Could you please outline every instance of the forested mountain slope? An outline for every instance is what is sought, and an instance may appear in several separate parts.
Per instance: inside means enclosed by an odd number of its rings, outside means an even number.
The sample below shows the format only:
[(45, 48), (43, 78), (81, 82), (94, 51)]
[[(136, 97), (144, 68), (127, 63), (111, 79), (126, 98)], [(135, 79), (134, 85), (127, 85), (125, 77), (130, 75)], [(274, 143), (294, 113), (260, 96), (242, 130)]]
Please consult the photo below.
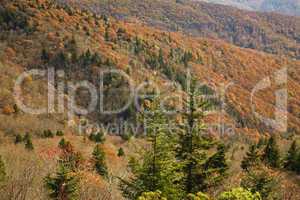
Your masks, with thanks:
[(198, 36), (222, 39), (241, 47), (250, 48), (276, 54), (283, 54), (295, 58), (300, 58), (300, 49), (299, 45), (300, 37), (300, 21), (299, 17), (292, 17), (271, 13), (260, 13), (240, 10), (230, 7), (202, 2), (189, 1), (163, 0), (152, 0), (154, 1), (143, 0), (99, 1), (59, 0), (61, 2), (76, 5), (99, 14), (113, 15), (119, 19), (123, 19), (132, 20), (136, 19), (149, 25), (172, 31), (181, 31), (189, 35), (193, 35)]
[(233, 6), (236, 7), (249, 10), (267, 12), (275, 12), (284, 14), (288, 15), (292, 15), (299, 16), (300, 14), (300, 1), (298, 0), (288, 0), (284, 1), (280, 0), (199, 0), (202, 1), (208, 2), (210, 3), (214, 3)]
[[(75, 155), (76, 160), (81, 154), (83, 159), (75, 173), (81, 178), (80, 199), (122, 199), (116, 177), (129, 177), (126, 166), (131, 155), (139, 147), (144, 146), (145, 140), (137, 138), (130, 140), (116, 136), (108, 136), (102, 147), (107, 156), (107, 163), (111, 179), (106, 179), (96, 173), (93, 164), (95, 159), (92, 155), (95, 144), (94, 138), (89, 139), (79, 134), (75, 126), (79, 123), (79, 115), (72, 119), (67, 118), (67, 112), (41, 115), (32, 115), (22, 112), (16, 104), (14, 97), (14, 86), (16, 78), (25, 70), (52, 68), (65, 71), (65, 76), (58, 83), (77, 83), (81, 81), (87, 81), (99, 87), (99, 72), (109, 69), (119, 69), (125, 72), (133, 81), (135, 85), (146, 82), (154, 82), (164, 94), (172, 96), (182, 91), (186, 82), (185, 72), (190, 69), (194, 78), (205, 84), (203, 94), (216, 93), (222, 86), (232, 83), (226, 93), (224, 104), (220, 104), (219, 97), (213, 102), (218, 111), (216, 115), (208, 116), (207, 122), (219, 122), (220, 107), (225, 104), (224, 127), (232, 127), (234, 135), (218, 135), (218, 131), (210, 131), (218, 137), (223, 137), (230, 147), (230, 177), (220, 189), (235, 187), (241, 176), (240, 162), (244, 153), (244, 146), (278, 132), (255, 118), (251, 105), (251, 92), (261, 80), (270, 77), (272, 85), (254, 95), (254, 104), (257, 112), (267, 117), (273, 118), (276, 98), (274, 94), (281, 87), (288, 88), (288, 103), (289, 131), (280, 134), (280, 147), (286, 151), (291, 138), (296, 138), (300, 131), (300, 106), (298, 101), (300, 97), (300, 62), (289, 57), (274, 55), (250, 49), (241, 48), (218, 39), (211, 39), (200, 37), (188, 37), (182, 33), (164, 31), (135, 20), (127, 22), (106, 15), (96, 14), (67, 6), (61, 6), (49, 0), (21, 0), (15, 1), (3, 0), (0, 7), (0, 71), (0, 137), (0, 152), (3, 156), (10, 176), (4, 186), (0, 188), (0, 199), (17, 199), (19, 194), (25, 199), (43, 199), (47, 195), (43, 188), (44, 178), (55, 170), (60, 157), (62, 145), (58, 135), (51, 137), (48, 131), (64, 130), (65, 136), (75, 147), (68, 151), (81, 153)], [(23, 82), (24, 102), (35, 107), (47, 106), (47, 79), (38, 77), (29, 77)], [(104, 104), (109, 108), (115, 108), (123, 104), (128, 97), (128, 83), (117, 77), (109, 77), (105, 82), (105, 97)], [(131, 122), (136, 122), (137, 109), (130, 107), (127, 111), (113, 116), (103, 115), (99, 109), (87, 116), (90, 121), (104, 124), (118, 122), (125, 119)], [(298, 199), (300, 193), (296, 176), (282, 172), (284, 177), (282, 195)], [(22, 144), (16, 143), (15, 138), (19, 134), (23, 136), (27, 132), (33, 136), (34, 151), (25, 151)], [(274, 73), (287, 68), (287, 83), (283, 83), (278, 86), (274, 80)], [(84, 94), (78, 94), (78, 104), (85, 106), (89, 98)], [(122, 146), (129, 157), (118, 157), (117, 152)], [(69, 94), (67, 89), (63, 100), (67, 103)], [(213, 196), (220, 191), (207, 191)], [(181, 91), (175, 90), (179, 84)], [(68, 126), (71, 120), (74, 126)], [(124, 5), (123, 9), (131, 9)], [(117, 89), (117, 93), (109, 89)], [(31, 148), (27, 143), (26, 148)]]

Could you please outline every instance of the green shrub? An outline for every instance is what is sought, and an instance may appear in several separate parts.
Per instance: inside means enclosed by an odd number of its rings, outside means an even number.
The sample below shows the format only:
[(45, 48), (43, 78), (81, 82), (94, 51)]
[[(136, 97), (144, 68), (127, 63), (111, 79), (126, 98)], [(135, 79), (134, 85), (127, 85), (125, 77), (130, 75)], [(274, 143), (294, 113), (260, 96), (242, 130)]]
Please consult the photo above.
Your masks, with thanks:
[(259, 193), (256, 193), (254, 194), (247, 190), (243, 188), (235, 188), (231, 190), (232, 191), (222, 193), (218, 199), (219, 200), (262, 200)]
[(155, 192), (146, 192), (142, 194), (143, 195), (139, 197), (138, 200), (167, 200), (167, 198), (162, 197), (161, 192), (159, 191)]

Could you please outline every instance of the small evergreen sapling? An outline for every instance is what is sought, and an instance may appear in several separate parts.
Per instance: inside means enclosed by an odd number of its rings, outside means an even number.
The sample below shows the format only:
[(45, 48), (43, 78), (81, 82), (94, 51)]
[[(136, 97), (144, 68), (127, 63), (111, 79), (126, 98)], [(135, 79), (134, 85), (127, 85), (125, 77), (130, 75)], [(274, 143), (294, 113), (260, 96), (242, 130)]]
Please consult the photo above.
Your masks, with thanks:
[(4, 181), (6, 178), (6, 169), (5, 164), (3, 160), (1, 154), (0, 156), (0, 183)]
[(288, 170), (295, 171), (297, 167), (297, 161), (298, 151), (296, 141), (293, 141), (289, 149), (286, 157), (285, 160), (284, 164), (284, 168)]
[(271, 167), (276, 168), (280, 167), (280, 154), (279, 149), (277, 145), (276, 139), (273, 135), (268, 141), (266, 146), (264, 150), (263, 159), (265, 163)]
[(256, 166), (258, 163), (259, 165), (259, 163), (261, 159), (260, 160), (259, 150), (256, 144), (252, 145), (251, 145), (247, 153), (246, 154), (246, 155), (243, 159), (241, 163), (241, 167), (243, 170), (247, 170), (252, 167)]
[(75, 174), (66, 167), (62, 165), (61, 164), (55, 176), (51, 176), (49, 175), (44, 179), (46, 189), (48, 189), (49, 193), (49, 197), (54, 200), (78, 200), (78, 189), (79, 181)]
[(99, 144), (97, 144), (94, 149), (93, 154), (92, 152), (95, 168), (98, 174), (104, 177), (107, 177), (108, 175), (108, 170), (105, 161), (105, 153), (102, 148)]
[(15, 138), (15, 144), (18, 144), (22, 142), (23, 140), (22, 136), (19, 134), (17, 134)]
[(30, 151), (34, 150), (34, 147), (32, 142), (31, 135), (28, 133), (27, 132), (24, 138), (25, 146), (26, 149)]
[(60, 130), (57, 130), (56, 135), (56, 136), (60, 136), (58, 137), (64, 136), (64, 132)]
[(118, 153), (118, 157), (122, 157), (125, 156), (125, 152), (124, 152), (123, 148), (119, 148)]

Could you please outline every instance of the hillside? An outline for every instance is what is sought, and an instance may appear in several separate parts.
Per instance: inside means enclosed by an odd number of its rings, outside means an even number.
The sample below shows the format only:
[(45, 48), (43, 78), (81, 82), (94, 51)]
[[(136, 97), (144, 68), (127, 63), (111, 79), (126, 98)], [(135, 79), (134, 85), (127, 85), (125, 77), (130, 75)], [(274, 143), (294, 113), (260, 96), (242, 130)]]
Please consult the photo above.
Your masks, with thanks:
[(271, 13), (259, 13), (235, 9), (235, 8), (201, 2), (189, 1), (161, 0), (163, 1), (132, 0), (112, 1), (90, 1), (66, 0), (59, 0), (59, 2), (76, 5), (94, 12), (100, 14), (112, 15), (119, 19), (135, 20), (136, 19), (149, 25), (159, 28), (163, 28), (170, 31), (180, 31), (185, 33), (191, 35), (221, 39), (241, 47), (250, 48), (275, 54), (283, 54), (295, 58), (300, 58), (299, 47), (300, 22), (299, 17), (292, 17)]
[[(23, 72), (32, 69), (43, 69), (50, 67), (65, 71), (65, 77), (56, 84), (63, 82), (75, 84), (86, 79), (95, 86), (99, 86), (99, 72), (109, 69), (120, 69), (130, 77), (135, 85), (146, 82), (155, 82), (164, 95), (174, 96), (185, 88), (185, 72), (189, 67), (193, 76), (205, 85), (204, 93), (215, 93), (225, 84), (234, 83), (226, 92), (226, 112), (223, 119), (226, 126), (233, 127), (234, 135), (219, 135), (219, 131), (210, 131), (217, 137), (223, 137), (230, 147), (229, 153), (231, 168), (228, 183), (214, 191), (207, 191), (212, 195), (217, 195), (222, 190), (235, 186), (242, 173), (239, 164), (245, 152), (244, 147), (261, 138), (277, 132), (254, 117), (250, 106), (251, 92), (258, 82), (269, 76), (273, 82), (273, 76), (279, 69), (288, 68), (288, 81), (286, 85), (289, 93), (288, 102), (289, 131), (280, 135), (280, 148), (285, 152), (291, 142), (289, 136), (297, 139), (300, 129), (300, 78), (300, 62), (285, 56), (278, 56), (250, 49), (240, 48), (232, 44), (216, 39), (209, 39), (201, 37), (189, 37), (179, 32), (168, 32), (135, 20), (122, 21), (112, 17), (102, 16), (68, 6), (61, 6), (47, 0), (22, 0), (16, 1), (4, 0), (0, 7), (0, 69), (1, 73), (0, 78), (0, 154), (4, 156), (10, 177), (7, 184), (0, 188), (1, 194), (0, 199), (45, 199), (45, 191), (41, 186), (44, 177), (55, 170), (61, 151), (58, 146), (61, 135), (50, 138), (43, 137), (44, 131), (49, 129), (53, 132), (63, 129), (65, 138), (72, 143), (75, 149), (82, 154), (84, 161), (76, 173), (80, 175), (82, 187), (79, 198), (86, 200), (103, 198), (104, 193), (106, 199), (122, 199), (118, 186), (118, 181), (115, 177), (128, 177), (127, 166), (129, 157), (146, 144), (142, 137), (130, 140), (113, 135), (110, 131), (103, 146), (112, 178), (107, 180), (97, 175), (91, 166), (92, 161), (91, 156), (95, 143), (78, 134), (79, 119), (85, 116), (76, 115), (74, 119), (68, 118), (68, 99), (71, 95), (66, 87), (64, 101), (66, 110), (62, 113), (56, 113), (41, 115), (32, 115), (19, 110), (13, 97), (14, 93), (13, 89), (16, 78)], [(24, 81), (24, 101), (34, 107), (47, 106), (47, 78), (29, 77)], [(106, 108), (118, 108), (128, 97), (128, 83), (117, 77), (109, 77), (104, 83), (105, 95), (104, 103)], [(275, 99), (274, 92), (280, 87), (274, 84), (269, 88), (261, 91), (255, 95), (254, 102), (257, 112), (265, 116), (274, 117)], [(91, 122), (107, 124), (126, 120), (130, 122), (137, 122), (135, 108), (130, 107), (127, 111), (111, 116), (104, 115), (98, 110), (85, 117)], [(275, 172), (283, 177), (283, 195), (297, 199), (299, 195), (298, 179), (295, 175), (279, 171)], [(35, 149), (31, 152), (25, 151), (21, 144), (13, 144), (15, 138), (18, 134), (25, 135), (26, 131), (32, 135)], [(214, 103), (218, 114), (207, 117), (206, 122), (218, 122), (220, 111), (219, 96)], [(78, 95), (78, 104), (86, 106), (90, 99), (84, 92)], [(117, 150), (121, 147), (125, 149), (126, 157), (117, 157)], [(180, 90), (176, 90), (178, 85), (182, 86)], [(68, 126), (72, 120), (74, 126)]]
[(224, 0), (199, 0), (202, 1), (208, 2), (210, 3), (214, 3), (233, 6), (241, 9), (245, 9), (249, 10), (267, 12), (275, 12), (284, 14), (288, 15), (292, 15), (299, 16), (300, 14), (300, 1), (298, 0), (290, 0), (286, 1), (276, 0)]

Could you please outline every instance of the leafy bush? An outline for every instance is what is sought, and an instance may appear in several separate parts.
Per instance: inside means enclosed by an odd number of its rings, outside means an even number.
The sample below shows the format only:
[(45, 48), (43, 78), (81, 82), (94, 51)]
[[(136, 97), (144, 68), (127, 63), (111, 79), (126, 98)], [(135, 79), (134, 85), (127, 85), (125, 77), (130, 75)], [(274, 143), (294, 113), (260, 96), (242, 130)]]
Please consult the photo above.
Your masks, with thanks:
[(231, 190), (232, 191), (222, 193), (218, 199), (219, 200), (262, 200), (259, 193), (256, 193), (254, 194), (247, 190), (243, 188), (235, 188)]
[(197, 193), (196, 195), (192, 194), (189, 194), (187, 198), (189, 200), (210, 200), (210, 198), (205, 194), (201, 192)]
[(146, 192), (142, 194), (143, 195), (139, 197), (138, 200), (167, 200), (167, 199), (161, 196), (161, 192), (159, 191), (155, 192)]

